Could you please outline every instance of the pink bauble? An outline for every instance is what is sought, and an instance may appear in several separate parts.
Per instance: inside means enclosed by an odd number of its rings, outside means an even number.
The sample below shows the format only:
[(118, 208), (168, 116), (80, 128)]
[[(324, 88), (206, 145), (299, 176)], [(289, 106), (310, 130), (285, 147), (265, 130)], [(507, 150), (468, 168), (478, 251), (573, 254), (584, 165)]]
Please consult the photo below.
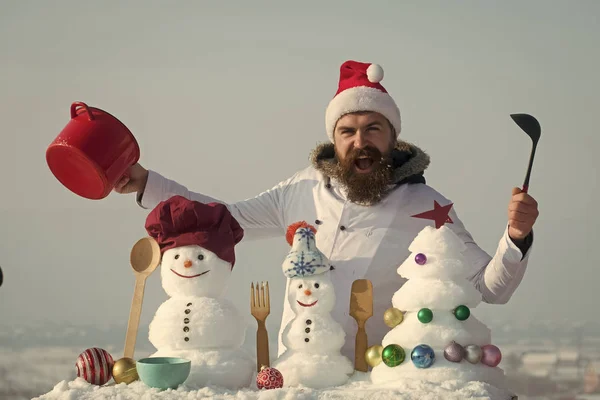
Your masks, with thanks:
[(445, 359), (451, 362), (461, 362), (465, 356), (465, 351), (464, 347), (454, 341), (452, 341), (445, 349), (443, 354), (444, 354)]
[(486, 365), (491, 367), (495, 367), (501, 362), (502, 356), (501, 352), (499, 348), (493, 345), (489, 344), (482, 347), (482, 357), (481, 362)]
[(274, 389), (283, 387), (284, 380), (282, 375), (277, 369), (269, 367), (263, 367), (258, 374), (256, 379), (257, 387), (260, 389)]
[(94, 347), (86, 350), (79, 355), (76, 364), (77, 376), (87, 381), (88, 383), (96, 385), (103, 385), (109, 381), (112, 377), (112, 369), (114, 365), (114, 361), (111, 355), (104, 349)]

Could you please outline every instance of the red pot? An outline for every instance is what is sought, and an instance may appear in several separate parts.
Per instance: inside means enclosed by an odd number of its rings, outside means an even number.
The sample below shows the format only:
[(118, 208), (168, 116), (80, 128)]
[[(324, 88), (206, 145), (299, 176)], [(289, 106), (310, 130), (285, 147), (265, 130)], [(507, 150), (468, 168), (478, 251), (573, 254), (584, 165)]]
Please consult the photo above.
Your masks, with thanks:
[(93, 107), (89, 107), (83, 102), (74, 102), (71, 106), (71, 119), (60, 133), (47, 149), (46, 158), (49, 168), (57, 179), (66, 187), (73, 192), (85, 198), (92, 199), (101, 199), (107, 197), (127, 169), (139, 160), (140, 152), (136, 139), (126, 126), (113, 116), (105, 111)]

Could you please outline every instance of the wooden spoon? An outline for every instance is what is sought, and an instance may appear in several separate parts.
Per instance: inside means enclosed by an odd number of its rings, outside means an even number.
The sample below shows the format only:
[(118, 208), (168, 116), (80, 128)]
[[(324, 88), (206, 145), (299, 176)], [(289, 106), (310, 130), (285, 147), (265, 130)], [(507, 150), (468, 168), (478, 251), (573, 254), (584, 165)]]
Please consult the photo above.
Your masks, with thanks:
[(365, 328), (365, 323), (373, 314), (372, 282), (365, 279), (360, 279), (353, 282), (351, 291), (350, 308), (350, 315), (356, 320), (358, 327), (355, 343), (355, 370), (364, 372), (368, 372), (368, 365), (365, 358), (365, 354), (368, 346), (368, 340)]
[(137, 241), (131, 251), (130, 258), (130, 262), (135, 274), (136, 278), (134, 293), (128, 323), (124, 353), (124, 357), (133, 358), (142, 307), (146, 279), (157, 267), (160, 263), (161, 259), (161, 252), (158, 243), (151, 237), (146, 237)]

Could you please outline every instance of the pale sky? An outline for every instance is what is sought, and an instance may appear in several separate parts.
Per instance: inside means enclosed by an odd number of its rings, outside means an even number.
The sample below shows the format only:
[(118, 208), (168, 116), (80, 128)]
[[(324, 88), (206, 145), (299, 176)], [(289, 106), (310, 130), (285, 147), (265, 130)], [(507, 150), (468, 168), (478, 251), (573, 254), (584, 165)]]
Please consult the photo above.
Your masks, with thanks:
[[(231, 202), (257, 195), (307, 165), (309, 152), (319, 142), (325, 141), (324, 112), (337, 87), (340, 63), (348, 59), (378, 63), (386, 70), (383, 83), (399, 105), (403, 120), (402, 138), (423, 148), (433, 159), (426, 173), (427, 183), (454, 202), (457, 212), (480, 246), (493, 255), (505, 226), (511, 188), (522, 184), (532, 144), (508, 116), (519, 111), (537, 116), (543, 129), (532, 175), (530, 192), (541, 204), (532, 256), (523, 282), (507, 306), (480, 305), (474, 312), (480, 320), (500, 318), (584, 321), (597, 318), (600, 258), (594, 250), (599, 240), (598, 183), (595, 156), (600, 144), (597, 119), (600, 108), (600, 1), (368, 1), (213, 2), (189, 1), (60, 1), (0, 0), (0, 183), (0, 264), (6, 277), (0, 291), (0, 324), (15, 324), (46, 319), (86, 323), (126, 323), (134, 286), (128, 255), (133, 244), (145, 235), (144, 222), (148, 212), (138, 207), (133, 196), (112, 195), (100, 201), (86, 200), (66, 190), (52, 175), (45, 161), (45, 149), (68, 122), (70, 103), (81, 100), (115, 114), (132, 130), (141, 147), (141, 164), (200, 192)], [(281, 263), (289, 248), (283, 238), (259, 242), (245, 242), (237, 247), (238, 260), (226, 295), (249, 317), (248, 292), (251, 280), (269, 280), (272, 291), (271, 327), (276, 328), (282, 310), (284, 285)], [(158, 272), (149, 279), (141, 322), (146, 325), (165, 296)]]

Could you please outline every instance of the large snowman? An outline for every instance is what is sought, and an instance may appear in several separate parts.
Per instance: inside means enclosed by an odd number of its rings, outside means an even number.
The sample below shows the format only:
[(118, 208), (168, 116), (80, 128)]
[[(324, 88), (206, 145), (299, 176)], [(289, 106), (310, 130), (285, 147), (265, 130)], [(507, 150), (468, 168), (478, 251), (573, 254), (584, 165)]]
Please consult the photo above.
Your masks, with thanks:
[(222, 296), (235, 262), (234, 246), (243, 238), (243, 230), (224, 205), (216, 203), (205, 204), (189, 200), (180, 196), (174, 196), (158, 205), (149, 215), (146, 221), (146, 230), (160, 245), (162, 254), (161, 267), (162, 286), (170, 298), (159, 307), (149, 327), (149, 340), (158, 350), (150, 357), (179, 357), (191, 360), (191, 372), (184, 386), (195, 389), (210, 385), (233, 389), (249, 386), (253, 375), (255, 362), (240, 348), (245, 340), (246, 323), (236, 308)]
[(342, 385), (347, 382), (353, 371), (353, 366), (349, 359), (341, 354), (340, 350), (344, 344), (345, 334), (341, 325), (333, 319), (331, 315), (336, 299), (330, 271), (332, 267), (328, 259), (317, 248), (315, 240), (315, 228), (303, 222), (291, 225), (288, 229), (288, 242), (293, 246), (282, 265), (283, 271), (288, 279), (288, 301), (296, 316), (286, 326), (282, 335), (282, 340), (286, 350), (272, 365), (283, 374), (285, 386), (304, 386), (314, 388), (322, 388)]

